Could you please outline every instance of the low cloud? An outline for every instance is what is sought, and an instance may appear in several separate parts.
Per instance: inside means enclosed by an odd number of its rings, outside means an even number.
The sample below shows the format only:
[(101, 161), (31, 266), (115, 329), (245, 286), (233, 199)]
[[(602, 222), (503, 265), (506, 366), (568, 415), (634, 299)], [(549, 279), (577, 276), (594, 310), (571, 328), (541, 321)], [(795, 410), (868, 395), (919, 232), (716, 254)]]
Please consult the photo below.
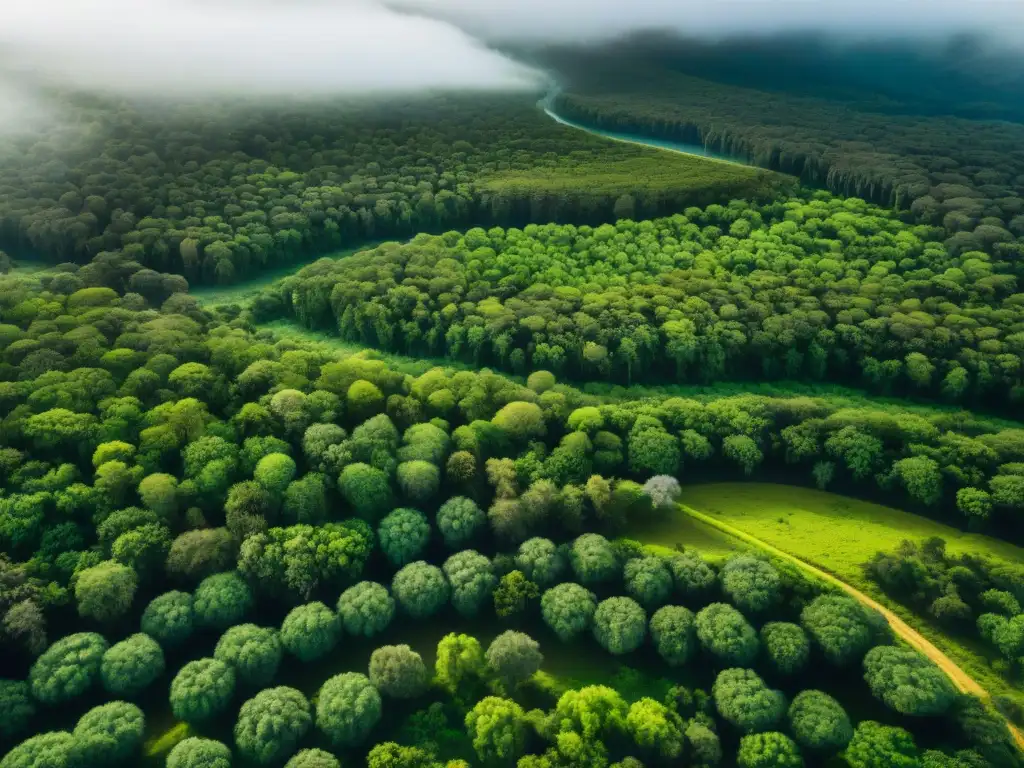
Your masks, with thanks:
[(768, 35), (797, 32), (819, 32), (845, 37), (896, 38), (923, 38), (968, 33), (984, 35), (1019, 46), (1024, 18), (1024, 2), (1015, 0), (388, 0), (392, 7), (412, 9), (446, 19), (487, 40), (510, 42), (587, 42), (638, 31), (659, 30), (701, 37), (723, 37), (739, 35)]
[(197, 97), (242, 94), (265, 96), (386, 94), (442, 89), (512, 89), (536, 86), (539, 74), (491, 49), (456, 26), (442, 20), (397, 12), (371, 0), (293, 0), (289, 2), (247, 0), (6, 0), (0, 3), (0, 62), (17, 63), (7, 67), (7, 86), (29, 83), (153, 98)]

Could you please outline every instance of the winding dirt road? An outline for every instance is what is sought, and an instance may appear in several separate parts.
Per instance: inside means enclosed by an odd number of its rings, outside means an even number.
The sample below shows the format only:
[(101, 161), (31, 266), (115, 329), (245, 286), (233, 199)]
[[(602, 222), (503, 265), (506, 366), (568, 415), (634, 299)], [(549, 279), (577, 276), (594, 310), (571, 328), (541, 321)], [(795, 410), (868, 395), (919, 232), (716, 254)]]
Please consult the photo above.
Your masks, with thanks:
[[(826, 572), (774, 546), (719, 521), (713, 517), (680, 503), (679, 508), (686, 514), (726, 534), (793, 564), (802, 570), (840, 588), (865, 605), (879, 612), (886, 618), (896, 635), (927, 657), (947, 674), (961, 692), (977, 696), (984, 699), (990, 698), (988, 692), (939, 649), (894, 613), (866, 594)], [(1024, 734), (1010, 722), (1006, 723), (1020, 749), (1024, 752)]]

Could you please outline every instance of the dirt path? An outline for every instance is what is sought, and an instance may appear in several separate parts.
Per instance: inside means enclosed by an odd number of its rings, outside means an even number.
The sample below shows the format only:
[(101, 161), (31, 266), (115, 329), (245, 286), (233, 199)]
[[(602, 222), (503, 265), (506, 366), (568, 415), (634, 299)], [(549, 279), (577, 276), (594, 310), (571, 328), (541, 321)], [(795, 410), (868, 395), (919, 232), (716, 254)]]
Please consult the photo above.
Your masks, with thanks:
[[(757, 547), (793, 564), (802, 570), (840, 588), (865, 605), (881, 613), (886, 618), (896, 635), (927, 657), (946, 673), (960, 691), (983, 698), (989, 698), (988, 692), (939, 649), (894, 613), (866, 594), (826, 572), (774, 546), (719, 521), (686, 505), (678, 505), (682, 511), (698, 520), (748, 544)], [(1020, 749), (1024, 751), (1024, 734), (1012, 724), (1006, 723)]]

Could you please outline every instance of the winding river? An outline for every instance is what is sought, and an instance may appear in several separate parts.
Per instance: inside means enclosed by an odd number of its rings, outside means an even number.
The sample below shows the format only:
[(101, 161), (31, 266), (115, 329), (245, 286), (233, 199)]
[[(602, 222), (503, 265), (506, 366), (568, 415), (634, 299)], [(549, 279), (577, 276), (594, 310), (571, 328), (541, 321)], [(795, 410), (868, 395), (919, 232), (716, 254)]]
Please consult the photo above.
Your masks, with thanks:
[(611, 131), (582, 124), (559, 115), (555, 110), (555, 101), (559, 91), (554, 90), (538, 103), (539, 108), (549, 117), (559, 124), (597, 136), (612, 140), (645, 146), (657, 149), (701, 157), (706, 159), (751, 167), (758, 167), (746, 162), (743, 158), (716, 153), (699, 144), (672, 141), (650, 137), (639, 134)]

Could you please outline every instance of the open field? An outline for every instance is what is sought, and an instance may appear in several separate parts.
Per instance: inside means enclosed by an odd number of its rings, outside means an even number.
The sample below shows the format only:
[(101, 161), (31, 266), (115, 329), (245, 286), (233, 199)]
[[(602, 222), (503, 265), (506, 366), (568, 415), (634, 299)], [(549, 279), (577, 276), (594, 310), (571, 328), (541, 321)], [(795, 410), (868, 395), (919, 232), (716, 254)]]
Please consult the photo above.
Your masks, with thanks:
[(865, 582), (862, 567), (876, 552), (893, 550), (902, 540), (939, 536), (946, 540), (950, 552), (966, 552), (1020, 562), (1024, 559), (1024, 550), (1007, 542), (976, 534), (968, 534), (938, 522), (905, 511), (812, 489), (765, 483), (715, 483), (683, 487), (681, 502), (800, 558), (858, 586)]

